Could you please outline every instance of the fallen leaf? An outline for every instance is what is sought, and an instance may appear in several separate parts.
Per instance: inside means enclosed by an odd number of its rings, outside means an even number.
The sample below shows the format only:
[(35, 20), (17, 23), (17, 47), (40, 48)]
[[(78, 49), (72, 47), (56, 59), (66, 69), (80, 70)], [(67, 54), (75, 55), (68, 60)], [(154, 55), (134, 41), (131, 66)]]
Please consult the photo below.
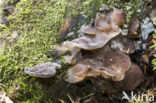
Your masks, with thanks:
[(141, 56), (143, 57), (142, 58), (144, 62), (148, 64), (149, 62), (149, 57), (145, 54)]

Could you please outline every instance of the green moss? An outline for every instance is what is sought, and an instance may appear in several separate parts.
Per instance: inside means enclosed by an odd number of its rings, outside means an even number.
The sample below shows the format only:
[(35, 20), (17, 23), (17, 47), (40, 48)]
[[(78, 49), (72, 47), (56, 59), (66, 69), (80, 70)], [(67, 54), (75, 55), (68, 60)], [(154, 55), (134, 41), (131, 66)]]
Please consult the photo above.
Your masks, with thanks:
[[(90, 6), (90, 5), (94, 5), (92, 1), (93, 0), (88, 0), (84, 1), (76, 0), (74, 2), (71, 0), (22, 0), (16, 5), (16, 9), (14, 13), (8, 17), (11, 21), (11, 25), (9, 26), (2, 25), (0, 26), (4, 29), (0, 33), (0, 41), (1, 46), (0, 65), (0, 72), (1, 76), (0, 79), (0, 83), (2, 83), (7, 86), (6, 91), (9, 92), (13, 88), (12, 86), (14, 82), (15, 82), (21, 86), (20, 90), (17, 91), (18, 97), (15, 101), (20, 103), (24, 102), (25, 103), (38, 103), (39, 101), (43, 101), (45, 102), (47, 100), (51, 97), (46, 97), (45, 101), (44, 100), (45, 96), (48, 96), (49, 94), (48, 90), (45, 92), (42, 91), (42, 83), (44, 82), (38, 82), (37, 78), (30, 77), (26, 75), (23, 71), (24, 66), (25, 67), (30, 67), (34, 65), (50, 61), (52, 61), (52, 58), (48, 58), (48, 55), (53, 48), (53, 44), (54, 45), (57, 43), (58, 39), (57, 40), (58, 31), (66, 16), (75, 17), (82, 11), (86, 13), (87, 15), (91, 15), (92, 13)], [(12, 42), (8, 43), (8, 39), (7, 39), (13, 32), (14, 31), (18, 31), (19, 35), (14, 42)], [(47, 82), (54, 83), (52, 79), (52, 78)]]

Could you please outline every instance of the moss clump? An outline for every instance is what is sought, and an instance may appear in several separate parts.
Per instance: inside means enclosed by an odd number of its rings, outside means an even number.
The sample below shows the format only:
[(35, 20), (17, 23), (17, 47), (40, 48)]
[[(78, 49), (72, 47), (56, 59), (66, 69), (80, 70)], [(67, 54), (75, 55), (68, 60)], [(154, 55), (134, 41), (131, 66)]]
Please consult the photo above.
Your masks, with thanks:
[[(89, 16), (93, 15), (92, 14), (92, 9), (90, 5), (94, 5), (95, 1), (93, 0), (87, 0), (83, 1), (79, 0), (71, 1), (73, 0), (22, 0), (16, 4), (16, 8), (14, 13), (8, 17), (11, 21), (11, 22), (10, 26), (0, 25), (3, 29), (0, 33), (0, 48), (1, 46), (0, 55), (0, 83), (1, 83), (7, 86), (6, 90), (8, 94), (14, 101), (22, 103), (22, 102), (27, 103), (38, 103), (39, 101), (43, 101), (45, 102), (52, 97), (46, 97), (47, 100), (43, 100), (45, 96), (50, 96), (49, 92), (48, 87), (46, 92), (42, 92), (42, 82), (39, 82), (37, 78), (30, 77), (23, 73), (23, 68), (27, 66), (31, 67), (32, 66), (36, 64), (44, 63), (45, 62), (52, 61), (52, 58), (48, 58), (48, 56), (49, 52), (53, 49), (53, 45), (55, 45), (58, 41), (57, 36), (59, 29), (61, 25), (64, 21), (65, 16), (76, 17), (80, 12), (84, 12)], [(9, 93), (13, 88), (13, 83), (17, 82), (15, 83), (22, 86), (19, 90), (15, 91), (15, 94), (19, 96), (16, 98), (10, 94)], [(14, 42), (8, 42), (8, 38), (14, 31), (18, 31), (18, 36)], [(52, 78), (50, 78), (48, 82), (52, 85), (51, 83), (54, 83)]]

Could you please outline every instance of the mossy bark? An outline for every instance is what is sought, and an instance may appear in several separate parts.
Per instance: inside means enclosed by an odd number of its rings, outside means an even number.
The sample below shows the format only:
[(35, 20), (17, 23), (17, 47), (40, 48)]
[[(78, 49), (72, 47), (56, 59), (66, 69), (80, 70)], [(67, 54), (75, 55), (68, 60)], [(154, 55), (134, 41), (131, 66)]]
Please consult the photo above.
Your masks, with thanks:
[[(18, 0), (14, 0), (14, 2), (8, 0), (8, 3), (5, 3), (5, 5), (12, 4), (16, 6), (15, 12), (7, 17), (11, 20), (10, 26), (1, 25), (4, 31), (0, 31), (0, 39), (4, 44), (2, 49), (1, 45), (0, 66), (0, 83), (6, 85), (5, 91), (6, 91), (9, 97), (15, 101), (15, 103), (37, 103), (41, 102), (44, 103), (52, 101), (54, 103), (58, 103), (58, 98), (69, 100), (68, 99), (66, 94), (69, 93), (75, 98), (81, 97), (85, 97), (85, 95), (92, 94), (94, 91), (90, 83), (85, 84), (73, 85), (69, 84), (64, 81), (63, 76), (59, 76), (63, 73), (65, 76), (65, 67), (60, 71), (57, 76), (52, 78), (46, 79), (42, 79), (31, 77), (23, 73), (23, 68), (27, 66), (31, 67), (31, 66), (45, 62), (52, 61), (53, 58), (48, 56), (54, 45), (61, 42), (58, 38), (58, 33), (62, 23), (63, 23), (65, 18), (68, 17), (77, 18), (79, 14), (83, 12), (90, 20), (94, 18), (95, 14), (102, 5), (104, 3), (108, 2), (112, 7), (115, 5), (121, 5), (126, 4), (121, 7), (127, 11), (128, 13), (129, 9), (127, 9), (128, 5), (135, 6), (135, 4), (131, 2), (129, 3), (120, 2), (119, 0), (21, 0), (17, 3)], [(15, 41), (8, 44), (7, 41), (7, 37), (11, 35), (14, 31), (18, 31), (19, 35)], [(14, 85), (20, 85), (20, 89), (15, 89)], [(131, 10), (133, 14), (139, 6)], [(0, 18), (2, 15), (2, 8), (0, 8)], [(82, 25), (78, 25), (78, 29)], [(137, 2), (141, 0), (135, 0)], [(63, 78), (62, 80), (59, 77)], [(78, 89), (81, 88), (81, 90)]]
[[(53, 101), (55, 94), (56, 93), (53, 84), (57, 84), (55, 82), (57, 78), (44, 79), (44, 80), (32, 77), (30, 77), (23, 72), (23, 68), (27, 66), (31, 66), (45, 62), (52, 61), (53, 58), (48, 58), (48, 55), (53, 48), (53, 45), (57, 44), (59, 40), (58, 39), (58, 32), (61, 25), (66, 17), (70, 17), (75, 18), (83, 11), (88, 17), (92, 17), (96, 12), (101, 5), (98, 1), (90, 0), (83, 0), (85, 1), (77, 0), (45, 0), (22, 0), (16, 4), (16, 8), (14, 13), (7, 18), (11, 20), (11, 24), (9, 26), (1, 25), (3, 29), (0, 33), (0, 39), (3, 43), (3, 49), (1, 44), (0, 67), (0, 72), (1, 76), (0, 78), (0, 82), (6, 86), (5, 90), (10, 98), (19, 103), (25, 102), (30, 103), (38, 103), (39, 101), (46, 102), (50, 100), (54, 102), (54, 103), (58, 103), (58, 99), (55, 98), (57, 101)], [(19, 35), (14, 42), (8, 43), (8, 38), (14, 31), (18, 31)], [(61, 96), (65, 95), (67, 93), (66, 89), (59, 89)], [(13, 3), (10, 1), (3, 3), (4, 6), (14, 4), (16, 1)], [(20, 89), (15, 89), (17, 85), (20, 85)], [(63, 87), (70, 84), (65, 83), (67, 85), (61, 84)], [(97, 7), (91, 7), (97, 5)], [(1, 12), (2, 10), (4, 8), (1, 8)], [(62, 70), (61, 72), (66, 71)]]

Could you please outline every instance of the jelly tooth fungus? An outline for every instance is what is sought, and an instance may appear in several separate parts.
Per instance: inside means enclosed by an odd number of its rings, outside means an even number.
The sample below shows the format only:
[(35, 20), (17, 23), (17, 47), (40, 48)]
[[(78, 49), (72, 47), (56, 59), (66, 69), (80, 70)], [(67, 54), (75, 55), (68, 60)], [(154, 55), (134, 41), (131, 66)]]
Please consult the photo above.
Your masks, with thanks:
[[(74, 39), (71, 41), (66, 41), (60, 46), (55, 46), (54, 50), (60, 55), (64, 55), (65, 64), (66, 63), (73, 65), (67, 70), (68, 74), (66, 80), (67, 82), (72, 83), (77, 83), (87, 79), (89, 79), (95, 83), (97, 81), (102, 84), (100, 85), (102, 89), (103, 90), (108, 93), (113, 93), (118, 91), (127, 90), (132, 90), (139, 86), (142, 80), (143, 73), (142, 72), (139, 66), (131, 62), (131, 58), (127, 55), (135, 52), (136, 47), (135, 43), (131, 40), (128, 39), (128, 38), (121, 35), (121, 29), (120, 27), (125, 23), (126, 19), (126, 15), (124, 11), (116, 8), (114, 8), (108, 15), (100, 13), (97, 13), (97, 14), (94, 21), (94, 25), (89, 27), (89, 28), (84, 31), (84, 36)], [(49, 62), (47, 63), (30, 68), (25, 68), (25, 73), (29, 74), (29, 75), (38, 77), (47, 78), (55, 75), (56, 70), (54, 69), (61, 68), (61, 65), (57, 63), (51, 63)], [(112, 88), (109, 91), (106, 85), (105, 87), (105, 83), (107, 83), (109, 88)], [(98, 78), (102, 78), (102, 80), (95, 80)], [(70, 52), (70, 54), (66, 55), (66, 52)]]

